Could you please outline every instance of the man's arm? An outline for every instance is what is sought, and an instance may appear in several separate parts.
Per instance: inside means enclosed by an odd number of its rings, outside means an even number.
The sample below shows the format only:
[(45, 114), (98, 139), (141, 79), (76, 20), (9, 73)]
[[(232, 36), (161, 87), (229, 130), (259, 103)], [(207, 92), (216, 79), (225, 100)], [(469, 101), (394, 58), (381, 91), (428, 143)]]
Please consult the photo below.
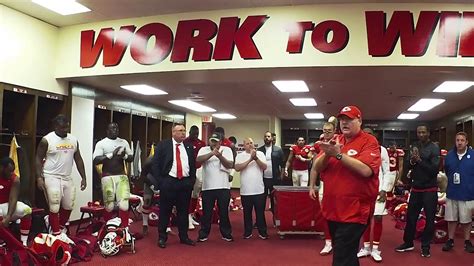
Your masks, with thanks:
[(287, 160), (283, 171), (285, 176), (289, 175), (288, 174), (288, 170), (290, 167), (293, 160), (294, 155), (292, 150), (290, 147), (290, 152)]
[(428, 172), (436, 178), (438, 173), (439, 165), (440, 157), (439, 159), (440, 150), (438, 146), (437, 145), (433, 145), (430, 151), (432, 157), (427, 159), (429, 160), (422, 160), (417, 163), (417, 165), (418, 165), (426, 171)]
[(42, 138), (37, 148), (37, 151), (35, 159), (36, 170), (37, 186), (39, 189), (43, 191), (45, 187), (44, 183), (43, 168), (43, 161), (46, 157), (46, 155), (48, 147), (48, 143), (46, 139)]
[(93, 153), (93, 161), (94, 165), (103, 164), (106, 159), (112, 158), (113, 154), (108, 155), (106, 154), (105, 153), (101, 143), (101, 141), (100, 141), (96, 143), (96, 145), (95, 149)]
[[(228, 148), (230, 149), (230, 154), (227, 154), (227, 153), (226, 149), (223, 149), (222, 153), (220, 152), (217, 153), (216, 156), (220, 161), (223, 166), (228, 169), (233, 168), (234, 166), (234, 157), (232, 149)], [(232, 158), (232, 160), (226, 159), (228, 158)], [(225, 155), (223, 154), (226, 153)]]
[(324, 152), (321, 156), (317, 157), (317, 158), (313, 164), (316, 172), (320, 173), (324, 170), (325, 170), (328, 164), (329, 158)]
[(77, 149), (75, 153), (74, 154), (74, 160), (76, 164), (76, 167), (81, 177), (81, 190), (83, 190), (86, 188), (87, 184), (85, 170), (83, 159), (80, 153), (79, 144), (78, 142), (77, 145)]
[(210, 152), (206, 154), (200, 152), (202, 151), (200, 150), (196, 159), (197, 162), (202, 163), (203, 163), (208, 160), (213, 156), (214, 156), (214, 154), (212, 150), (210, 150)]
[(124, 161), (129, 163), (133, 162), (134, 159), (133, 152), (132, 152), (129, 144), (128, 141), (124, 140), (123, 142), (124, 142), (125, 149), (123, 159), (126, 160)]
[(3, 218), (2, 224), (7, 225), (12, 221), (12, 217), (16, 209), (20, 188), (20, 181), (18, 177), (15, 177), (15, 179), (12, 185), (9, 196), (8, 209), (8, 213)]
[(241, 163), (236, 160), (234, 168), (235, 170), (240, 172), (241, 171), (247, 167), (248, 165), (253, 159), (251, 156), (249, 159)]
[(263, 154), (263, 153), (260, 152), (260, 156), (257, 155), (259, 155), (258, 151), (256, 156), (255, 159), (255, 160), (257, 164), (260, 168), (261, 170), (265, 171), (267, 168), (266, 160)]

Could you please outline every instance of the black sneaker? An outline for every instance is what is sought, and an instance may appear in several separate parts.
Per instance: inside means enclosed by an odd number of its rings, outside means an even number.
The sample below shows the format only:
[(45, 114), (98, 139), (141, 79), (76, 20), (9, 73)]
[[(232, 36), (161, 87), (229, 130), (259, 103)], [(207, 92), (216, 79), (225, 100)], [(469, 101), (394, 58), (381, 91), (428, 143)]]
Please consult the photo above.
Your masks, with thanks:
[(232, 242), (233, 241), (233, 237), (231, 236), (226, 236), (224, 237), (223, 235), (222, 239), (228, 242)]
[(252, 233), (251, 233), (247, 235), (244, 235), (244, 239), (248, 239), (252, 238)]
[(453, 249), (454, 245), (454, 240), (452, 239), (448, 239), (447, 242), (446, 241), (442, 248), (442, 251), (451, 251), (449, 250)]
[(421, 255), (423, 257), (429, 258), (431, 256), (430, 251), (430, 249), (428, 248), (422, 248)]
[(472, 243), (470, 242), (472, 241), (466, 240), (464, 246), (464, 250), (469, 253), (474, 253), (474, 248)]
[(395, 250), (398, 252), (403, 252), (410, 251), (414, 250), (414, 246), (412, 242), (412, 244), (404, 243), (402, 245), (398, 246)]
[(206, 237), (200, 236), (199, 238), (198, 236), (197, 242), (204, 242), (208, 240), (208, 238)]

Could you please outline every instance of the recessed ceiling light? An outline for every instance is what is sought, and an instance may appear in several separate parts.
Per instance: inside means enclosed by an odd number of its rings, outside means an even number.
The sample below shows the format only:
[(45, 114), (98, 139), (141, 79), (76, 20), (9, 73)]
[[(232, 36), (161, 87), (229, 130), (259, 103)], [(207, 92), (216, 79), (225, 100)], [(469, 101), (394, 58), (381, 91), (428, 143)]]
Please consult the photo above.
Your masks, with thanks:
[(469, 88), (474, 85), (474, 81), (446, 81), (442, 83), (439, 86), (433, 90), (433, 92), (439, 92), (454, 93), (458, 93), (463, 91)]
[(170, 100), (169, 102), (172, 104), (187, 108), (188, 109), (198, 112), (215, 112), (216, 110), (207, 106), (201, 104), (193, 101), (187, 100)]
[(420, 115), (416, 113), (404, 113), (400, 114), (397, 118), (403, 120), (410, 119), (414, 119), (418, 117)]
[(219, 113), (217, 114), (212, 114), (212, 116), (220, 119), (236, 119), (236, 116), (232, 115), (233, 114), (223, 113)]
[(430, 110), (436, 106), (441, 104), (441, 103), (445, 102), (445, 99), (438, 99), (422, 98), (409, 108), (408, 111), (426, 111)]
[(295, 106), (317, 106), (317, 104), (314, 98), (292, 98), (288, 100)]
[(62, 15), (69, 15), (87, 12), (90, 12), (91, 10), (85, 6), (79, 3), (74, 0), (32, 0), (32, 2), (42, 6), (54, 12), (58, 13)]
[(324, 115), (321, 113), (305, 113), (304, 116), (308, 119), (324, 119)]
[(168, 93), (164, 91), (148, 85), (142, 84), (139, 84), (135, 85), (124, 85), (120, 87), (122, 88), (139, 94), (146, 95), (164, 95), (168, 94)]
[(273, 85), (280, 91), (283, 92), (308, 92), (309, 90), (307, 85), (304, 81), (300, 80), (282, 80), (278, 81), (272, 81)]

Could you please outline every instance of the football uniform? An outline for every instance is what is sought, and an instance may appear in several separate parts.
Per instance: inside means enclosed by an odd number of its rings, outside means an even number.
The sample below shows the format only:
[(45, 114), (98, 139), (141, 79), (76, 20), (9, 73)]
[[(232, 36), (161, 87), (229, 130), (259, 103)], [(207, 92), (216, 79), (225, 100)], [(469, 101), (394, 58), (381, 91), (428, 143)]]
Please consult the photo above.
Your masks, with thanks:
[(307, 145), (300, 147), (297, 145), (292, 145), (289, 150), (293, 152), (292, 170), (293, 168), (292, 174), (292, 178), (293, 186), (307, 186), (309, 177), (308, 165), (308, 161), (303, 162), (303, 161), (296, 158), (297, 154), (298, 155), (305, 159), (309, 159), (312, 148), (311, 146)]

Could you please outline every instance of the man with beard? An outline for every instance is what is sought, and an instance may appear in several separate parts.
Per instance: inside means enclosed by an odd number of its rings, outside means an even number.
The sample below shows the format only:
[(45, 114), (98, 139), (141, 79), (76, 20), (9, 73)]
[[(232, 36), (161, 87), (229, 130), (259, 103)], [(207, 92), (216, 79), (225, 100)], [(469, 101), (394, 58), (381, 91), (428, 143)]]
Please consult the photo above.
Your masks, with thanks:
[(129, 180), (125, 172), (125, 168), (124, 161), (129, 162), (133, 162), (133, 154), (127, 141), (118, 137), (119, 133), (118, 123), (112, 122), (107, 126), (107, 137), (97, 142), (93, 155), (95, 165), (102, 164), (102, 170), (101, 185), (103, 196), (104, 205), (106, 212), (104, 215), (105, 222), (112, 218), (112, 212), (117, 202), (119, 209), (119, 216), (121, 220), (121, 226), (126, 228), (129, 224), (129, 209), (130, 187)]
[(306, 187), (308, 184), (309, 174), (308, 170), (309, 164), (312, 158), (311, 146), (305, 144), (306, 140), (302, 137), (297, 138), (297, 144), (290, 147), (290, 151), (286, 165), (284, 173), (285, 177), (289, 176), (288, 175), (288, 170), (291, 165), (292, 169), (292, 178), (293, 186), (301, 186)]
[(274, 185), (279, 185), (281, 180), (281, 174), (285, 164), (284, 159), (284, 154), (281, 148), (273, 144), (273, 140), (272, 133), (268, 131), (264, 135), (264, 145), (258, 148), (258, 151), (262, 152), (265, 155), (267, 167), (263, 174), (263, 179), (265, 191), (265, 195), (270, 198), (270, 209), (274, 215), (274, 200), (272, 192)]

